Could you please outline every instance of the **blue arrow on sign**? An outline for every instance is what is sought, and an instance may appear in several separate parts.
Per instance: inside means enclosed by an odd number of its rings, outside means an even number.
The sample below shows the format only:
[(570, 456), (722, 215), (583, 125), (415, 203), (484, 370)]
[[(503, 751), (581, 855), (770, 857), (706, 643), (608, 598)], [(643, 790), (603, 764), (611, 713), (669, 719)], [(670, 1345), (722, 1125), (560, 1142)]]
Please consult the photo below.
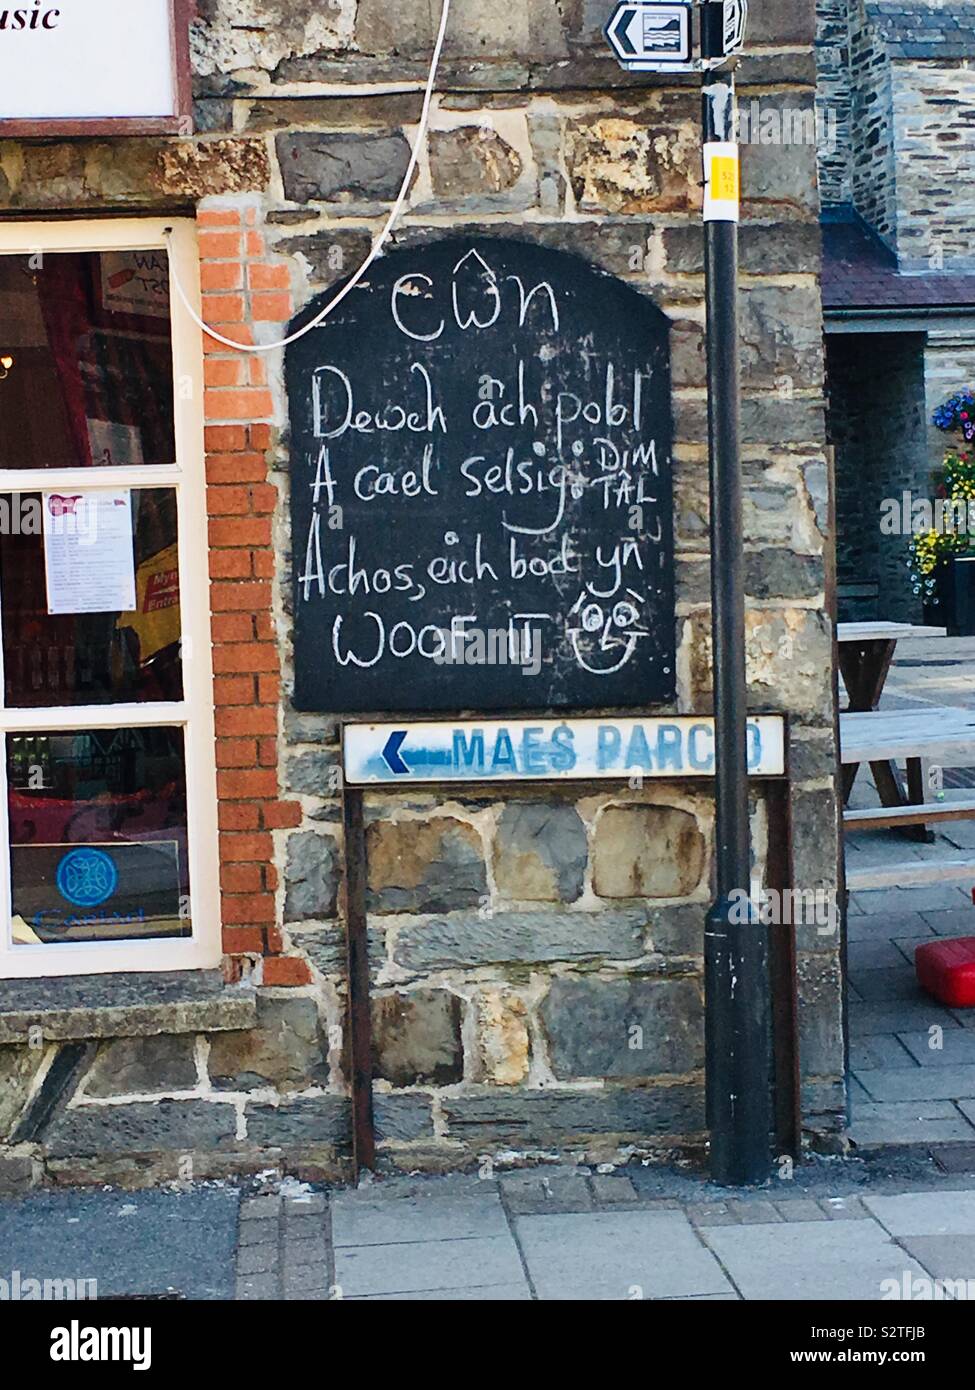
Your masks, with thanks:
[(623, 8), (616, 19), (610, 26), (609, 35), (611, 42), (615, 40), (621, 53), (629, 55), (636, 55), (637, 51), (629, 36), (628, 29), (637, 12), (632, 8)]
[(382, 756), (393, 775), (402, 775), (411, 773), (411, 769), (400, 755), (400, 750), (407, 737), (408, 731), (395, 731), (389, 737), (382, 751)]

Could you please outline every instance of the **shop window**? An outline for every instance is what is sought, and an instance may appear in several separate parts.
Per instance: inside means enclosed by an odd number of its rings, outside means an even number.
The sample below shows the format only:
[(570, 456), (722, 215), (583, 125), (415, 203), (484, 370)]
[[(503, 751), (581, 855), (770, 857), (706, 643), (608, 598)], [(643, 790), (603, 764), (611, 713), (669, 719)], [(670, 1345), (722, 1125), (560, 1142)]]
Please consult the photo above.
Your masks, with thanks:
[(216, 964), (219, 954), (212, 683), (207, 604), (183, 599), (208, 592), (200, 339), (170, 293), (170, 256), (184, 286), (199, 278), (193, 223), (140, 220), (0, 226), (0, 636), (2, 640), (0, 802), (0, 977), (192, 968)]

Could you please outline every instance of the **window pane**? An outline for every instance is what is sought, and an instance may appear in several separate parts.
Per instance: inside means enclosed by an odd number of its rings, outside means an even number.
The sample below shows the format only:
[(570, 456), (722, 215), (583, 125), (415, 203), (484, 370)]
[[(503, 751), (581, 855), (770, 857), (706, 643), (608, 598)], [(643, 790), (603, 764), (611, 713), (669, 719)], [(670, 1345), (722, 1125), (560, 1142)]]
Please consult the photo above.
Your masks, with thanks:
[[(6, 704), (12, 707), (65, 706), (182, 699), (183, 689), (181, 659), (181, 622), (177, 546), (177, 515), (175, 491), (161, 488), (130, 491), (136, 604), (134, 611), (49, 614), (41, 494), (0, 494), (0, 588)], [(82, 556), (96, 553), (97, 528), (84, 519), (98, 516), (90, 507), (79, 514), (78, 546)], [(73, 516), (62, 521), (74, 526)]]
[(182, 730), (153, 728), (15, 735), (7, 735), (8, 806), (10, 822), (13, 931), (15, 945), (190, 936), (185, 769)]
[(0, 468), (57, 468), (173, 464), (175, 460), (171, 331), (167, 253), (160, 250), (0, 255)]

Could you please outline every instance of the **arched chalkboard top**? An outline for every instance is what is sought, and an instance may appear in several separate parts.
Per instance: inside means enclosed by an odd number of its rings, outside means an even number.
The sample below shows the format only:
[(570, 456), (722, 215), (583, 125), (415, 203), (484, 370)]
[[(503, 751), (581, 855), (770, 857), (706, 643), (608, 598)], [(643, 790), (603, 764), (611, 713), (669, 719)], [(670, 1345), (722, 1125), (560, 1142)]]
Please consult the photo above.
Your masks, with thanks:
[[(286, 349), (286, 377), (290, 409), (295, 622), (295, 702), (299, 708), (338, 712), (595, 709), (671, 702), (675, 686), (669, 319), (647, 296), (572, 253), (508, 238), (451, 235), (443, 240), (400, 246), (380, 259), (328, 320)], [(292, 325), (301, 328), (322, 306), (310, 303)]]
[[(373, 294), (379, 286), (392, 284), (409, 272), (408, 261), (428, 267), (435, 265), (441, 278), (440, 287), (452, 291), (455, 276), (459, 279), (461, 296), (465, 287), (477, 289), (480, 276), (496, 283), (503, 318), (506, 296), (510, 296), (512, 306), (519, 293), (518, 282), (527, 272), (534, 276), (534, 285), (551, 284), (552, 276), (559, 281), (566, 296), (580, 295), (588, 282), (591, 292), (607, 298), (622, 311), (655, 316), (659, 330), (669, 335), (672, 322), (647, 293), (579, 254), (518, 238), (486, 235), (480, 232), (467, 236), (452, 234), (439, 238), (428, 237), (398, 243), (381, 255), (364, 281), (313, 334), (327, 332), (331, 324), (346, 322), (359, 296)], [(304, 327), (348, 283), (345, 278), (309, 301), (294, 317), (288, 327), (288, 335)], [(449, 300), (445, 308), (449, 319), (452, 307)], [(515, 277), (505, 285), (505, 276)], [(426, 287), (434, 294), (437, 287)]]

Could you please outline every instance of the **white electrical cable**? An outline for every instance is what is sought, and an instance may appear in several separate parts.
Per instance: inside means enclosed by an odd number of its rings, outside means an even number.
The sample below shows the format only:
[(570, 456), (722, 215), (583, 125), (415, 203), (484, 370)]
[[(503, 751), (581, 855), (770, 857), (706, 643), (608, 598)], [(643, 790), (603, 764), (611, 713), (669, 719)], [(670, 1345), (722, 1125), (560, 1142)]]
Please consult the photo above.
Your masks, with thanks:
[[(230, 348), (243, 352), (261, 353), (281, 349), (296, 341), (321, 324), (361, 281), (381, 252), (405, 204), (426, 135), (439, 65), (447, 28), (451, 0), (443, 0), (441, 19), (414, 144), (402, 186), (385, 225), (377, 237), (369, 254), (358, 270), (345, 285), (317, 315), (302, 328), (289, 336), (270, 344), (255, 345), (241, 343), (225, 337), (207, 324), (197, 313), (189, 299), (176, 273), (173, 258), (170, 256), (170, 277), (184, 308), (198, 327), (212, 339)], [(172, 228), (166, 228), (163, 236), (172, 237)]]

